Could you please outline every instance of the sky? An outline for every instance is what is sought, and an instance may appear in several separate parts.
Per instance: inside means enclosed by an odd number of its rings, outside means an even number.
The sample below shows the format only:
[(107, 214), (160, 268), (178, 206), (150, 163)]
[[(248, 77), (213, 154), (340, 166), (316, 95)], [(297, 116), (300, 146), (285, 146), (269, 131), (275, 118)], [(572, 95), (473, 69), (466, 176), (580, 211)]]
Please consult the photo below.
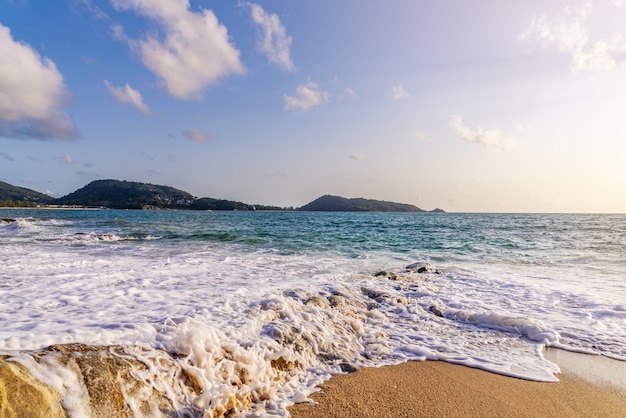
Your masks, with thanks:
[(288, 0), (0, 0), (0, 181), (61, 197), (97, 179), (114, 179), (168, 185), (201, 197), (221, 198), (255, 204), (298, 207), (326, 194), (410, 203), (427, 210), (439, 208), (452, 212), (626, 212), (626, 0), (524, 1), (317, 0), (308, 2)]

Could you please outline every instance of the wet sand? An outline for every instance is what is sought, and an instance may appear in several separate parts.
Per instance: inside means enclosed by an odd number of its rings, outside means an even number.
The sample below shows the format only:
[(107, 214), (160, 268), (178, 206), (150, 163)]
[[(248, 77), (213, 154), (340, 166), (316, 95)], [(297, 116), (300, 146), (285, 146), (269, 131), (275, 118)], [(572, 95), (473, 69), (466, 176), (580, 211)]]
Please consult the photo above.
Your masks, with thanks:
[[(547, 383), (529, 381), (498, 375), (480, 370), (438, 361), (410, 362), (395, 366), (365, 369), (349, 374), (335, 376), (321, 386), (321, 390), (311, 396), (317, 405), (304, 403), (295, 405), (288, 410), (294, 418), (338, 417), (505, 417), (626, 417), (626, 390), (609, 378), (603, 378), (602, 371), (587, 373), (597, 368), (593, 364), (609, 364), (609, 375), (626, 376), (626, 362), (619, 362), (601, 357), (567, 353), (557, 361), (563, 372), (558, 377), (560, 381)], [(556, 362), (554, 357), (563, 354), (558, 350), (545, 356)], [(581, 370), (577, 369), (576, 364), (582, 362), (588, 365)]]

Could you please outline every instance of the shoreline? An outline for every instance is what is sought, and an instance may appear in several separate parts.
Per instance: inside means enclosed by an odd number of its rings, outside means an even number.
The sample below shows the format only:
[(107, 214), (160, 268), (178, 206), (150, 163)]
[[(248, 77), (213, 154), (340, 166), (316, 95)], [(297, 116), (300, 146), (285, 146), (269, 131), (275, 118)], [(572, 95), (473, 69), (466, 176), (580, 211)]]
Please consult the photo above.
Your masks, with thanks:
[[(427, 417), (470, 416), (493, 417), (533, 417), (552, 416), (585, 417), (589, 416), (626, 417), (626, 389), (600, 373), (591, 373), (583, 370), (595, 370), (595, 364), (615, 362), (619, 365), (608, 374), (623, 376), (622, 372), (626, 369), (626, 362), (601, 357), (569, 352), (562, 357), (562, 350), (550, 349), (546, 357), (553, 361), (555, 356), (559, 356), (559, 365), (562, 371), (557, 382), (538, 382), (519, 379), (442, 361), (413, 361), (397, 365), (362, 369), (353, 373), (335, 376), (320, 386), (320, 390), (309, 397), (317, 404), (301, 403), (290, 407), (289, 411), (294, 418), (334, 417), (338, 418), (359, 417)], [(589, 366), (579, 370), (575, 365), (581, 362)]]
[[(594, 355), (574, 352), (556, 348), (548, 348), (544, 350), (543, 354), (546, 359), (556, 364), (560, 367), (563, 374), (572, 375), (593, 385), (613, 390), (623, 391), (626, 395), (626, 361), (622, 361), (599, 355)], [(626, 405), (625, 407), (625, 417), (626, 415)]]
[(62, 206), (58, 206), (50, 205), (52, 206), (47, 206), (25, 207), (0, 207), (0, 209), (7, 210), (110, 210), (109, 208), (103, 207), (92, 207)]

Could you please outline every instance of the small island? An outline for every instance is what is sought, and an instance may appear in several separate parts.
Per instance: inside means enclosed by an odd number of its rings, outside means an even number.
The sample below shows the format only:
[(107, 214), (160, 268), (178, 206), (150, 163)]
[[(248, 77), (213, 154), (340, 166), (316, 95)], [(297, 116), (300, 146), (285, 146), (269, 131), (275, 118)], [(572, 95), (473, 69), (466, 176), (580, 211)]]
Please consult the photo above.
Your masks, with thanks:
[[(428, 212), (414, 205), (376, 200), (372, 199), (356, 198), (349, 199), (337, 196), (325, 195), (299, 208), (300, 211), (326, 211), (349, 212)], [(444, 212), (440, 209), (436, 209), (430, 212)]]

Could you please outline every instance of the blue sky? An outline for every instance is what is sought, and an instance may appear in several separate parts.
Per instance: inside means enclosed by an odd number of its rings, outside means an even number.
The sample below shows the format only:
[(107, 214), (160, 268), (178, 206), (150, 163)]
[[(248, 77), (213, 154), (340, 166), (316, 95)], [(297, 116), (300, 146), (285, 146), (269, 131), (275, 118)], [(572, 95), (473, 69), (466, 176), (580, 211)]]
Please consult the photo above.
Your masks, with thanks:
[(196, 195), (283, 206), (300, 206), (324, 194), (390, 200), (452, 211), (521, 212), (626, 212), (626, 0), (526, 2), (478, 1), (355, 0), (302, 2), (291, 1), (179, 0), (0, 0), (0, 180), (62, 197), (94, 180), (110, 178), (174, 186)]

